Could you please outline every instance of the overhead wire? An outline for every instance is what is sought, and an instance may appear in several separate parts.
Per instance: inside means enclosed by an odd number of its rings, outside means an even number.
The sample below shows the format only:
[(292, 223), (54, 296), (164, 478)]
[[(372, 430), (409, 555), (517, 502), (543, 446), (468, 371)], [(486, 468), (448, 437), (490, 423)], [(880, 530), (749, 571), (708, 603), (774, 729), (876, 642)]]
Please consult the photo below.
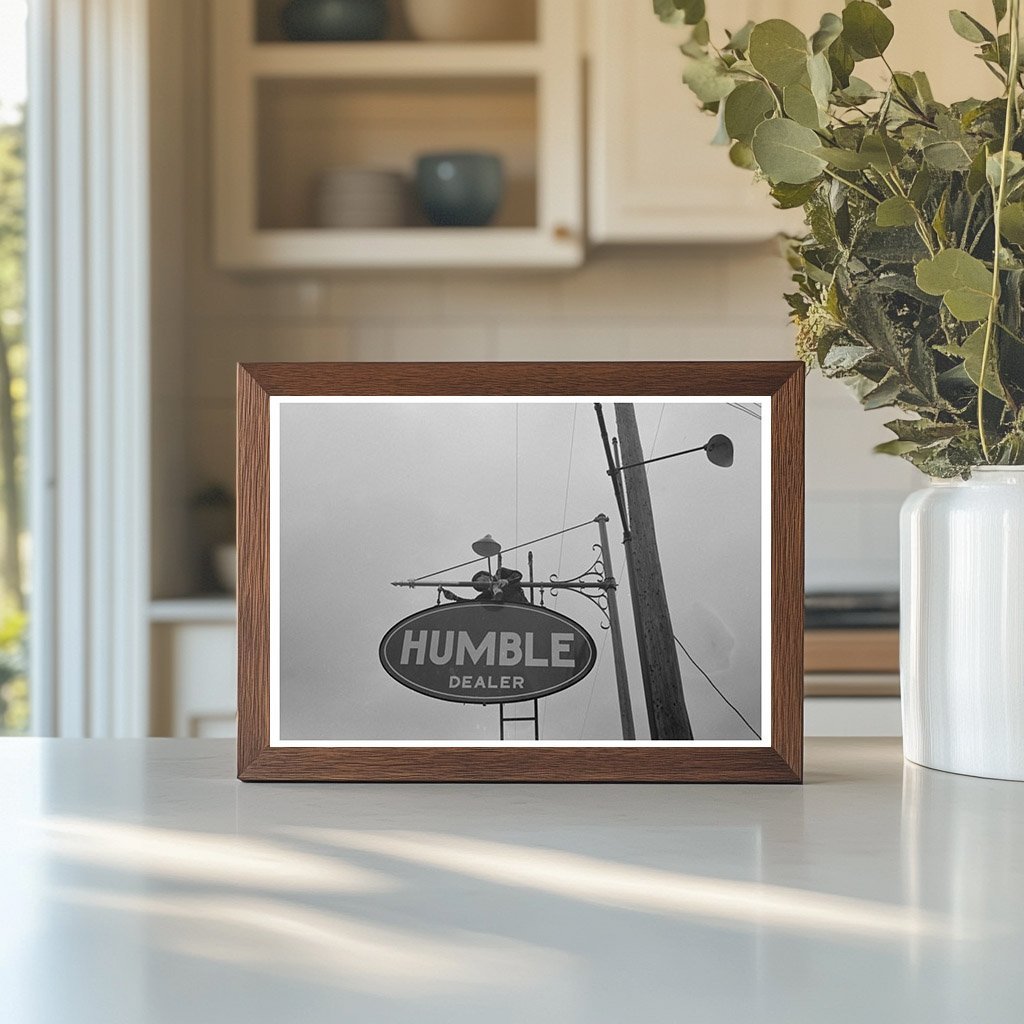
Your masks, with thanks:
[[(721, 690), (704, 669), (694, 658), (690, 652), (678, 637), (673, 633), (673, 639), (691, 663), (721, 698), (743, 722), (758, 739), (762, 738), (746, 718)], [(761, 421), (761, 416), (738, 403), (726, 403), (726, 404)], [(665, 408), (663, 403), (662, 409), (650, 454), (653, 460), (657, 441)]]
[(760, 421), (762, 420), (762, 416), (758, 413), (738, 403), (727, 402), (727, 405)]
[[(527, 541), (509, 548), (503, 548), (501, 552), (506, 553), (527, 547), (532, 544), (536, 544), (585, 527), (593, 526), (595, 520), (591, 519), (567, 528), (536, 538)], [(404, 582), (419, 582), (442, 574), (487, 560), (487, 556), (479, 556), (459, 564), (450, 566), (416, 577)]]
[(744, 715), (739, 710), (719, 688), (704, 669), (699, 665), (677, 636), (673, 635), (674, 640), (690, 661), (716, 692), (759, 740), (761, 737)]
[[(515, 403), (515, 456), (514, 479), (514, 501), (515, 511), (514, 534), (517, 547), (519, 539), (519, 424), (519, 403)], [(517, 568), (519, 563), (517, 559)]]

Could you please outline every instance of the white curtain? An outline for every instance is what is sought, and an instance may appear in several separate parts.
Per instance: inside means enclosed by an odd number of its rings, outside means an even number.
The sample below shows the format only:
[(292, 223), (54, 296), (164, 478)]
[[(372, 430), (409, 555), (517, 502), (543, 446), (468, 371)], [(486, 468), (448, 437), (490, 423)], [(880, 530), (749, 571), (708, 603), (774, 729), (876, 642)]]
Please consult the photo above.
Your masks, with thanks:
[(33, 552), (30, 667), (35, 733), (65, 736), (142, 736), (147, 732), (148, 701), (149, 204), (147, 0), (32, 0), (30, 7), (29, 173), (30, 491)]

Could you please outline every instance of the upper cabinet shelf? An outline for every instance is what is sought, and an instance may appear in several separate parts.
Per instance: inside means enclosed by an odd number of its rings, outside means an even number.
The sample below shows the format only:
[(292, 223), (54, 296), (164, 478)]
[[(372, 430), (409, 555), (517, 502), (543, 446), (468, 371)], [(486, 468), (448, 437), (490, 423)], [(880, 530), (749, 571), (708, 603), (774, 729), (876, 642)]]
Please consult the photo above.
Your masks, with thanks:
[(495, 43), (430, 43), (411, 41), (364, 43), (288, 43), (258, 44), (250, 47), (246, 61), (254, 77), (291, 77), (295, 78), (338, 77), (390, 78), (464, 76), (531, 76), (544, 74), (546, 52), (536, 44), (527, 42)]
[[(373, 42), (294, 42), (281, 39), (278, 0), (219, 0), (211, 6), (213, 37), (214, 248), (217, 265), (229, 269), (322, 269), (356, 267), (572, 267), (583, 260), (582, 68), (578, 5), (567, 0), (504, 0), (522, 4), (529, 32), (502, 41), (432, 42), (413, 40), (399, 18), (395, 37)], [(484, 227), (435, 226), (440, 218), (414, 186), (419, 156), (476, 153), (499, 158), (503, 181), (497, 210)], [(469, 168), (447, 161), (438, 175), (475, 174), (484, 160)]]

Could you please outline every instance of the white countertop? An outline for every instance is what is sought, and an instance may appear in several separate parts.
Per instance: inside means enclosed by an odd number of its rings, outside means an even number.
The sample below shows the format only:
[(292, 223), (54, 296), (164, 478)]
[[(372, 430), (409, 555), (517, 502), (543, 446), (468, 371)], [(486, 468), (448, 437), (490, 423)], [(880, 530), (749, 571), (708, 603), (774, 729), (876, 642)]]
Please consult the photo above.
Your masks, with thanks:
[(230, 741), (0, 741), (0, 990), (5, 1024), (89, 1024), (389, 1022), (615, 1024), (797, 1022), (1016, 1022), (1024, 1013), (1024, 785), (937, 774), (902, 762), (897, 740), (809, 740), (805, 787), (245, 785), (236, 782)]

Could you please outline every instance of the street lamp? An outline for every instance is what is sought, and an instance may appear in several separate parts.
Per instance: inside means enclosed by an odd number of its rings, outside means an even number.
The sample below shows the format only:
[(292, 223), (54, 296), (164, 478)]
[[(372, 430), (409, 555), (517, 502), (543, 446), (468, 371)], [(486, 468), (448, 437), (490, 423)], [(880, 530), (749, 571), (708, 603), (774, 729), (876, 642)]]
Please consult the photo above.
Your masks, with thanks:
[(492, 535), (488, 534), (482, 538), (472, 543), (472, 548), (475, 553), (488, 559), (488, 571), (490, 571), (490, 559), (494, 556), (498, 556), (498, 569), (500, 573), (501, 563), (500, 556), (502, 549), (501, 544), (494, 539)]
[(715, 434), (703, 445), (650, 459), (632, 463), (619, 467), (611, 466), (607, 472), (612, 478), (626, 470), (701, 451), (705, 452), (709, 462), (716, 466), (723, 468), (732, 467), (734, 460), (734, 447), (732, 441), (726, 435)]
[(732, 442), (727, 436), (720, 434), (715, 434), (704, 447), (709, 461), (718, 467), (727, 468), (732, 466), (734, 459), (734, 447)]

